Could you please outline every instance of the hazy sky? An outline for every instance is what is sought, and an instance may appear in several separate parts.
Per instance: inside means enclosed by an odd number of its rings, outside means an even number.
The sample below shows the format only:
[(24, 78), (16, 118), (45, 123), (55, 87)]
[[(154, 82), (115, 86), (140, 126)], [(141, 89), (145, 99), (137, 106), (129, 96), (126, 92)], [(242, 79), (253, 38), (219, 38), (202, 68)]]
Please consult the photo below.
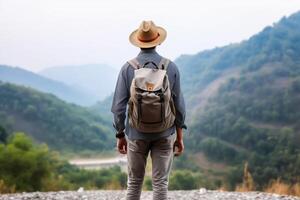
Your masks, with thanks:
[(165, 56), (173, 59), (182, 54), (193, 54), (205, 49), (221, 46), (246, 39), (261, 30), (267, 25), (271, 25), (285, 15), (289, 15), (300, 10), (300, 0), (180, 0), (60, 0), (0, 0), (0, 64), (19, 66), (34, 71), (38, 71), (49, 66), (97, 63), (106, 63), (118, 68), (127, 60), (133, 57), (138, 53), (138, 49), (129, 43), (128, 37), (131, 32), (138, 27), (142, 20), (153, 20), (156, 24), (164, 27), (169, 32), (166, 41), (157, 50)]

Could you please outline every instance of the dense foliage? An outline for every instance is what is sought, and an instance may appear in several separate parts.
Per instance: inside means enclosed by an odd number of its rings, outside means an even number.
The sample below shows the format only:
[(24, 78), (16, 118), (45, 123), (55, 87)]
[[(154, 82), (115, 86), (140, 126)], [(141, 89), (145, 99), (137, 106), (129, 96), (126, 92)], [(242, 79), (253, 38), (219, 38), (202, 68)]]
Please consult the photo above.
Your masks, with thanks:
[[(242, 170), (245, 161), (249, 161), (249, 169), (253, 177), (257, 189), (262, 189), (272, 180), (280, 179), (289, 183), (295, 183), (300, 181), (300, 108), (300, 53), (300, 13), (296, 13), (288, 18), (284, 18), (272, 27), (268, 27), (258, 34), (239, 44), (230, 45), (225, 47), (203, 52), (197, 55), (183, 57), (177, 61), (182, 64), (183, 83), (188, 95), (187, 101), (191, 109), (190, 112), (193, 117), (189, 125), (191, 133), (187, 145), (193, 152), (202, 151), (213, 162), (224, 162), (229, 167), (223, 183), (233, 190), (237, 184), (241, 182)], [(223, 74), (229, 73), (233, 69), (239, 69), (238, 77), (228, 79), (209, 99), (208, 103), (200, 110), (193, 109), (197, 104), (198, 94), (217, 78)]]
[(81, 169), (71, 165), (66, 161), (62, 160), (57, 152), (49, 151), (47, 145), (38, 145), (33, 143), (32, 139), (27, 136), (23, 133), (15, 133), (7, 138), (7, 144), (0, 144), (0, 193), (10, 192), (33, 191), (45, 191), (68, 190), (77, 190), (79, 187), (83, 187), (87, 189), (121, 189), (125, 187), (127, 175), (117, 167), (108, 169), (94, 170), (89, 171)]
[[(259, 33), (253, 36), (248, 40), (235, 44), (231, 44), (224, 47), (220, 47), (210, 50), (206, 50), (195, 55), (184, 55), (178, 58), (176, 62), (180, 68), (182, 76), (183, 89), (188, 97), (189, 101), (194, 100), (195, 95), (194, 91), (200, 92), (210, 83), (217, 78), (223, 75), (226, 71), (234, 68), (243, 69), (248, 71), (255, 70), (270, 62), (283, 61), (287, 64), (291, 65), (295, 62), (299, 62), (300, 40), (299, 41), (300, 34), (299, 30), (300, 18), (299, 12), (287, 18), (286, 17), (282, 18), (280, 22), (274, 24), (274, 26), (269, 26)], [(300, 69), (294, 69), (298, 71)]]
[(60, 180), (56, 182), (52, 179), (51, 181), (54, 187), (52, 188), (45, 188), (48, 190), (62, 190), (60, 189), (68, 190), (72, 190), (80, 188), (78, 187), (83, 187), (86, 189), (125, 189), (127, 182), (127, 174), (121, 171), (121, 168), (117, 166), (109, 168), (105, 168), (97, 170), (90, 170), (80, 169), (67, 163), (68, 162), (62, 162), (56, 169), (56, 174)]
[[(295, 91), (293, 82), (288, 86), (279, 90), (278, 87), (269, 87), (277, 84), (271, 82), (264, 84), (255, 80), (250, 84), (253, 89), (252, 93), (243, 87), (245, 82), (251, 83), (247, 78), (242, 77), (238, 80), (232, 80), (222, 88), (217, 96), (211, 100), (211, 103), (201, 115), (198, 121), (193, 124), (192, 129), (194, 133), (198, 132), (199, 134), (194, 134), (194, 141), (201, 141), (199, 146), (196, 142), (192, 148), (202, 150), (212, 159), (229, 163), (235, 162), (237, 164), (248, 159), (254, 179), (258, 186), (263, 186), (271, 180), (279, 177), (284, 180), (292, 182), (298, 181), (300, 173), (300, 159), (299, 155), (300, 151), (300, 136), (299, 132), (300, 108), (298, 103), (300, 99), (299, 93)], [(210, 136), (202, 139), (203, 135)], [(257, 79), (254, 75), (253, 79)]]
[(10, 132), (17, 130), (21, 130), (29, 133), (38, 141), (47, 143), (50, 147), (61, 150), (68, 150), (77, 151), (85, 149), (98, 150), (111, 149), (113, 144), (111, 128), (110, 123), (97, 114), (89, 112), (88, 110), (82, 107), (66, 103), (52, 95), (39, 92), (30, 88), (0, 82), (0, 121), (2, 126)]
[(7, 139), (7, 144), (0, 144), (0, 179), (4, 182), (6, 186), (14, 189), (12, 190), (20, 191), (24, 190), (29, 191), (34, 191), (42, 189), (43, 182), (50, 174), (53, 169), (51, 162), (52, 161), (46, 145), (34, 146), (30, 138), (26, 137), (24, 133), (18, 133), (13, 136)]

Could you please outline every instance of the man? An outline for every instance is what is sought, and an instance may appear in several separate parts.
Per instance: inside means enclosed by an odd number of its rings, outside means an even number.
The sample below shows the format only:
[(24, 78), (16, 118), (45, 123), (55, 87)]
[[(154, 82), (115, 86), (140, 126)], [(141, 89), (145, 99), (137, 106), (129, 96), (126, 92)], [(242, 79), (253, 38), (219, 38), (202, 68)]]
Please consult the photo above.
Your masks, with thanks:
[[(118, 77), (111, 110), (114, 115), (114, 126), (117, 132), (116, 134), (118, 151), (122, 154), (127, 154), (128, 164), (128, 177), (126, 198), (129, 200), (140, 199), (141, 191), (144, 179), (146, 162), (149, 152), (152, 160), (152, 175), (153, 199), (167, 199), (168, 179), (172, 164), (173, 158), (173, 152), (177, 156), (183, 153), (184, 149), (182, 128), (186, 128), (184, 123), (185, 117), (185, 103), (180, 88), (180, 76), (177, 66), (172, 62), (159, 55), (156, 51), (156, 46), (161, 44), (166, 39), (166, 31), (161, 27), (156, 26), (152, 21), (143, 21), (138, 29), (131, 33), (129, 39), (132, 44), (142, 49), (136, 58), (126, 63), (122, 68)], [(146, 91), (137, 89), (137, 85), (133, 84), (139, 84), (150, 77), (137, 78), (138, 74), (145, 75), (145, 71), (163, 77), (161, 82), (165, 82), (161, 85), (165, 92), (158, 94), (162, 89), (154, 91), (155, 84), (147, 83)], [(134, 111), (146, 119), (150, 120), (154, 120), (152, 115), (164, 118), (163, 122), (170, 121), (169, 125), (164, 124), (165, 129), (159, 129), (161, 124), (156, 127), (155, 123), (146, 125), (149, 127), (139, 127), (139, 122), (144, 123), (139, 119), (134, 119)], [(133, 108), (135, 103), (141, 102), (145, 95), (151, 98), (156, 95), (159, 100), (161, 107), (145, 108), (141, 114), (141, 107)], [(169, 106), (173, 104), (173, 112), (168, 111)], [(126, 109), (129, 102), (128, 117), (126, 118)], [(154, 130), (162, 130), (164, 131), (151, 132), (151, 127)], [(169, 90), (171, 94), (169, 99), (166, 91)], [(157, 81), (158, 77), (154, 77), (153, 82)], [(151, 68), (149, 72), (143, 68)], [(137, 96), (138, 100), (134, 101)], [(174, 114), (172, 119), (172, 113)]]

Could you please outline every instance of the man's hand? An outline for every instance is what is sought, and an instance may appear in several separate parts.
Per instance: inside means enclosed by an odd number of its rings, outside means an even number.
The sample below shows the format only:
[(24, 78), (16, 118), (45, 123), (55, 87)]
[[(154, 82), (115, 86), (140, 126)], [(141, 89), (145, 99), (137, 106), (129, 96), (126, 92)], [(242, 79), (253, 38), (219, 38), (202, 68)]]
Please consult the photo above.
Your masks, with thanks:
[(117, 148), (119, 152), (119, 153), (124, 154), (128, 153), (127, 152), (127, 142), (125, 137), (121, 138), (118, 138), (117, 141)]
[(183, 140), (176, 140), (174, 144), (174, 155), (177, 156), (181, 155), (184, 151), (184, 145)]
[(176, 140), (174, 144), (173, 151), (174, 151), (174, 155), (177, 156), (181, 155), (184, 151), (183, 135), (183, 132), (181, 128), (176, 128), (177, 136)]

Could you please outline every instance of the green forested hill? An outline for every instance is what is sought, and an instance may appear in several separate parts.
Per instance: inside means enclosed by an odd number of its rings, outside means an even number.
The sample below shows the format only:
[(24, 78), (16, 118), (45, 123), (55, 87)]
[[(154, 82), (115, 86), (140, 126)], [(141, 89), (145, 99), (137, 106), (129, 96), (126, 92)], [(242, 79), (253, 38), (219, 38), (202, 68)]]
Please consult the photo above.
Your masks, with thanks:
[(74, 104), (69, 104), (59, 99), (53, 95), (40, 92), (30, 88), (7, 83), (0, 82), (0, 125), (5, 128), (8, 132), (19, 131), (23, 131), (31, 135), (36, 140), (39, 142), (44, 142), (54, 149), (65, 151), (70, 150), (74, 151), (85, 150), (92, 150), (99, 151), (113, 148), (113, 136), (110, 123), (103, 119), (100, 115), (89, 112), (86, 108), (81, 107)]
[(233, 187), (242, 180), (242, 173), (243, 165), (247, 160), (249, 164), (249, 169), (259, 190), (272, 180), (279, 178), (284, 181), (291, 182), (296, 182), (300, 180), (300, 55), (300, 11), (289, 17), (282, 18), (279, 22), (267, 27), (262, 31), (249, 39), (240, 43), (201, 52), (195, 55), (184, 55), (177, 59), (182, 75), (182, 86), (187, 100), (189, 132), (187, 136), (187, 147), (196, 153), (192, 157), (204, 171), (206, 166), (218, 166), (211, 167), (207, 170), (210, 175), (220, 173), (224, 175), (226, 183)]
[(92, 112), (95, 112), (99, 114), (109, 121), (112, 121), (113, 117), (113, 115), (111, 111), (111, 109), (113, 98), (113, 94), (110, 95), (104, 99), (95, 103), (94, 105), (89, 107), (88, 109)]
[(253, 36), (248, 40), (235, 44), (231, 44), (224, 47), (219, 47), (211, 50), (207, 50), (194, 55), (184, 55), (178, 58), (176, 62), (181, 69), (183, 86), (185, 94), (192, 94), (195, 90), (202, 91), (211, 83), (215, 80), (225, 75), (230, 76), (234, 76), (234, 73), (241, 70), (246, 71), (255, 71), (262, 67), (265, 64), (277, 62), (283, 62), (287, 65), (292, 64), (299, 61), (299, 52), (300, 44), (299, 37), (300, 31), (299, 29), (300, 13), (296, 13), (288, 18), (284, 17), (280, 21), (272, 26), (269, 26), (259, 33)]

